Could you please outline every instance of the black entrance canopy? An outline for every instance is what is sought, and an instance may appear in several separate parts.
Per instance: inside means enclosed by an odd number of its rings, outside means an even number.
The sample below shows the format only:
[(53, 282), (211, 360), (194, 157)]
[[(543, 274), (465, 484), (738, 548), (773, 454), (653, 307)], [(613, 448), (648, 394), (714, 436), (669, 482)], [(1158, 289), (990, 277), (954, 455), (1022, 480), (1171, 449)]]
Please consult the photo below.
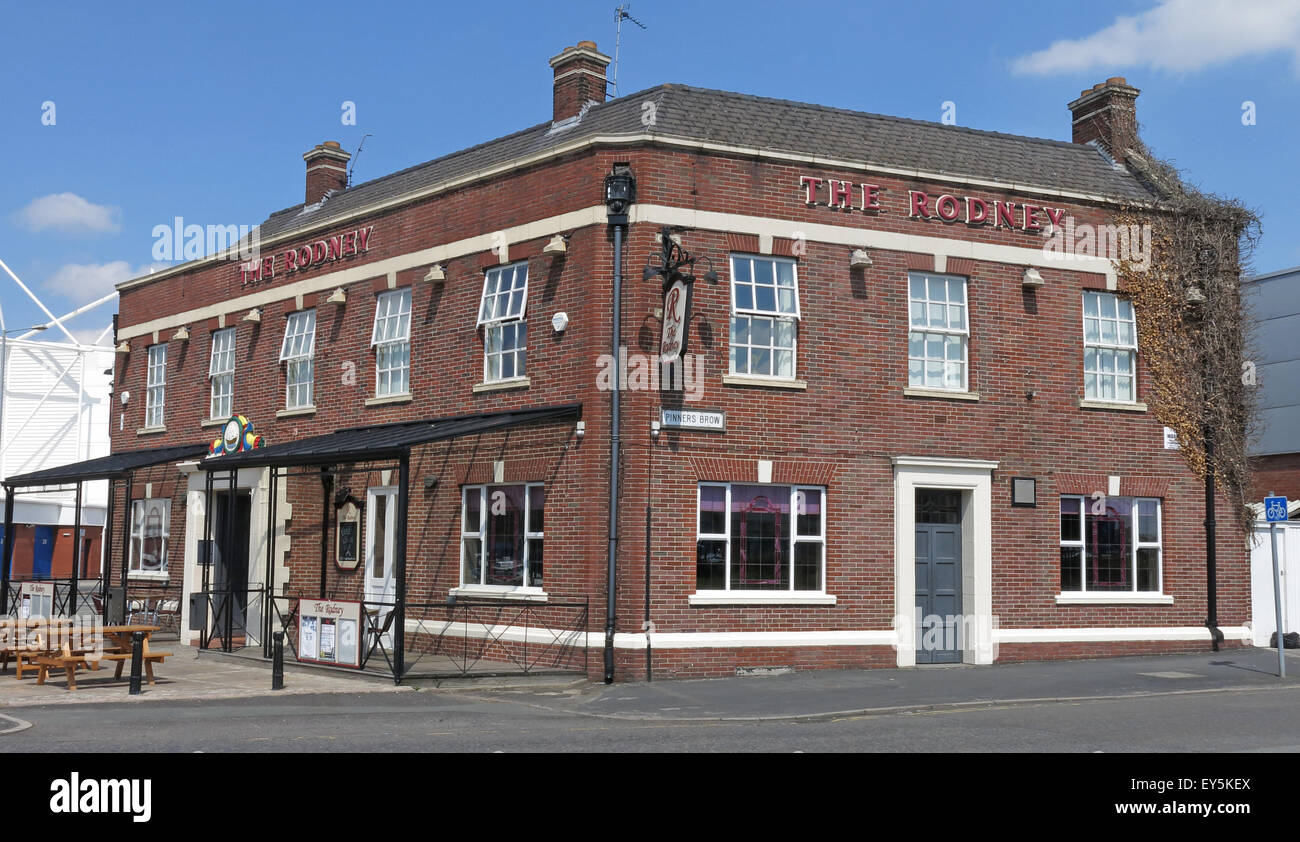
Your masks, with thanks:
[(434, 441), (482, 433), (501, 428), (540, 421), (567, 418), (581, 419), (582, 403), (575, 403), (541, 408), (512, 410), (492, 413), (455, 416), (437, 419), (342, 429), (335, 432), (267, 446), (254, 450), (206, 458), (199, 467), (206, 471), (231, 471), (239, 468), (305, 466), (396, 459), (408, 454), (412, 447)]
[(25, 487), (55, 485), (118, 478), (138, 469), (171, 461), (199, 457), (208, 452), (209, 444), (192, 444), (168, 447), (116, 452), (105, 456), (6, 478), (4, 484), (11, 487)]
[[(384, 624), (406, 629), (407, 525), (411, 451), (419, 445), (531, 423), (581, 417), (582, 404), (571, 404), (343, 429), (334, 432), (204, 459), (199, 467), (207, 473), (206, 499), (213, 499), (215, 474), (229, 474), (225, 491), (233, 502), (239, 469), (269, 468), (269, 486), (265, 556), (266, 570), (259, 594), (266, 605), (277, 605), (276, 600), (291, 600), (292, 595), (276, 594), (272, 566), (275, 555), (278, 482), (293, 469), (395, 460), (399, 469), (393, 559), (395, 600), (371, 605), (378, 612), (392, 612)], [(206, 649), (214, 637), (221, 637), (223, 649), (228, 651), (238, 628), (231, 598), (213, 605), (213, 627), (201, 635), (200, 646)], [(385, 651), (396, 682), (405, 674), (405, 633), (392, 636), (392, 655)], [(273, 613), (265, 611), (260, 632), (264, 657), (271, 658)], [(322, 536), (328, 535), (330, 482), (326, 471), (321, 526)], [(326, 598), (326, 540), (322, 540), (320, 599)], [(210, 541), (210, 506), (205, 506), (203, 541)], [(203, 567), (203, 593), (210, 593), (209, 565)], [(227, 518), (227, 540), (233, 542), (233, 518)], [(235, 598), (235, 590), (217, 595)], [(282, 625), (289, 620), (276, 609)]]
[[(9, 477), (4, 479), (3, 544), (0, 548), (0, 615), (7, 614), (17, 598), (11, 573), (15, 546), (14, 523), (15, 499), (19, 489), (29, 490), (69, 485), (75, 486), (73, 535), (80, 535), (83, 488), (85, 482), (108, 480), (110, 484), (104, 526), (103, 547), (111, 546), (114, 521), (113, 483), (126, 482), (127, 502), (123, 525), (123, 559), (127, 559), (130, 533), (130, 483), (135, 471), (180, 460), (195, 459), (207, 452), (209, 445), (200, 443), (111, 453), (105, 456)], [(86, 592), (78, 581), (85, 563), (82, 540), (74, 542), (72, 570), (67, 582), (56, 582), (54, 609), (70, 616), (88, 608), (96, 592), (103, 606), (108, 603), (112, 553), (105, 552), (95, 592)], [(124, 601), (127, 565), (124, 560), (121, 575)], [(58, 596), (62, 585), (63, 597)]]

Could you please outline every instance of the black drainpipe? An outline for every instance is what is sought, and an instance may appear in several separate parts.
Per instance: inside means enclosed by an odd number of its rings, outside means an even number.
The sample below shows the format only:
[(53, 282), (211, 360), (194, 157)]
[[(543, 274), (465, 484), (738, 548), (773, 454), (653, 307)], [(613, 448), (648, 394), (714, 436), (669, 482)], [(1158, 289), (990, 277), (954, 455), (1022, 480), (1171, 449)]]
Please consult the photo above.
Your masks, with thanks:
[(607, 222), (613, 228), (614, 242), (613, 316), (611, 345), (614, 374), (612, 386), (608, 531), (607, 608), (606, 612), (604, 650), (604, 682), (610, 685), (614, 679), (614, 641), (616, 629), (617, 511), (619, 492), (619, 468), (621, 415), (620, 398), (621, 387), (619, 367), (621, 331), (622, 266), (623, 236), (628, 223), (628, 208), (634, 199), (635, 184), (629, 166), (624, 163), (615, 163), (611, 174), (605, 178), (605, 199), (608, 209)]
[(614, 375), (612, 387), (611, 435), (609, 494), (607, 610), (606, 614), (604, 652), (604, 682), (611, 685), (614, 677), (614, 641), (616, 625), (617, 511), (619, 483), (620, 429), (621, 423), (619, 353), (620, 349), (621, 325), (622, 245), (623, 225), (614, 225), (614, 265), (612, 353)]

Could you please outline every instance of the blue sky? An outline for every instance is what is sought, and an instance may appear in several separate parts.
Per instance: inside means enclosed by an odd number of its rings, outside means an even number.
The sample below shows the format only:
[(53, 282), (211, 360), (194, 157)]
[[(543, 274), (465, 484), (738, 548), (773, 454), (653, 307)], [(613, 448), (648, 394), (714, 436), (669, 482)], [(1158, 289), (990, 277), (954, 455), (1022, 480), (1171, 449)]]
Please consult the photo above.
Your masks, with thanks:
[[(354, 173), (360, 182), (547, 120), (551, 109), (550, 56), (585, 38), (613, 54), (615, 0), (479, 4), (416, 2), (223, 3), (211, 9), (188, 3), (32, 3), (3, 1), (7, 29), (0, 55), (0, 258), (59, 315), (91, 301), (152, 264), (153, 227), (181, 215), (187, 223), (251, 225), (303, 198), (303, 152), (322, 140), (337, 139), (350, 151), (370, 132)], [(1300, 0), (1120, 0), (1082, 4), (939, 2), (695, 2), (637, 0), (630, 10), (648, 29), (625, 23), (619, 86), (622, 93), (674, 82), (936, 121), (946, 100), (954, 103), (961, 126), (1069, 140), (1068, 102), (1094, 83), (1121, 74), (1142, 91), (1137, 110), (1146, 141), (1206, 190), (1238, 196), (1262, 214), (1264, 235), (1254, 266), (1261, 273), (1300, 264), (1300, 215), (1294, 139), (1300, 134)], [(9, 328), (46, 320), (10, 279), (0, 275), (0, 302)], [(73, 321), (78, 337), (92, 337), (109, 322), (114, 303)], [(341, 125), (342, 102), (356, 103), (356, 126)], [(1242, 125), (1245, 102), (1254, 103), (1255, 125)]]

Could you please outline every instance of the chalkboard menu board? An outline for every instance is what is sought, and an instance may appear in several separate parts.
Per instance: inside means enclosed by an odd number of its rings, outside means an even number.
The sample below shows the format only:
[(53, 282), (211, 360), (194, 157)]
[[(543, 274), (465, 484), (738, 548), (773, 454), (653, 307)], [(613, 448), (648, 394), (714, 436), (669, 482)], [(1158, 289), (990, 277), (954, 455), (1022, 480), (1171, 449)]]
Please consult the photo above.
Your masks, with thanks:
[(352, 498), (348, 498), (343, 504), (338, 507), (336, 530), (336, 564), (341, 570), (355, 570), (359, 563), (360, 533), (360, 509)]

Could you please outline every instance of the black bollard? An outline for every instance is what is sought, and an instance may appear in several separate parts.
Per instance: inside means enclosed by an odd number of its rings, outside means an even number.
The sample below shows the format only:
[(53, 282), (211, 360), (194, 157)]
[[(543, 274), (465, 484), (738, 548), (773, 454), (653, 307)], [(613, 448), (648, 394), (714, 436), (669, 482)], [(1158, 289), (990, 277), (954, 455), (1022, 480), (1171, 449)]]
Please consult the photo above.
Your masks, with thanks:
[(283, 655), (284, 631), (278, 631), (273, 633), (273, 642), (272, 690), (278, 690), (283, 689), (284, 685), (283, 664)]
[(136, 695), (141, 693), (143, 656), (144, 632), (137, 631), (132, 634), (132, 653), (129, 694)]

